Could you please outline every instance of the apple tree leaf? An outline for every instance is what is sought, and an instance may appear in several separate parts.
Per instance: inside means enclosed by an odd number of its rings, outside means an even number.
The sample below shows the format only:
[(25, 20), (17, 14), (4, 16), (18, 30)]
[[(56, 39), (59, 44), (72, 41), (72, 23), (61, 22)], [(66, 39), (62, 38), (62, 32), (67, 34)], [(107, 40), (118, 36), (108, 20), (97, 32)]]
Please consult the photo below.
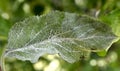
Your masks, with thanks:
[(28, 18), (27, 18), (23, 21), (16, 23), (11, 29), (9, 33), (8, 45), (6, 49), (5, 56), (9, 57), (13, 57), (17, 58), (21, 60), (29, 60), (32, 62), (37, 62), (40, 57), (41, 56), (45, 54), (59, 54), (60, 56), (61, 57), (68, 62), (72, 63), (81, 59), (84, 59), (88, 57), (91, 51), (92, 52), (97, 52), (105, 50), (107, 51), (112, 44), (113, 43), (118, 40), (118, 37), (114, 35), (111, 31), (111, 27), (110, 29), (108, 26), (101, 22), (95, 19), (84, 15), (80, 15), (75, 13), (61, 12), (57, 11), (53, 11), (45, 15), (40, 16), (36, 16)]

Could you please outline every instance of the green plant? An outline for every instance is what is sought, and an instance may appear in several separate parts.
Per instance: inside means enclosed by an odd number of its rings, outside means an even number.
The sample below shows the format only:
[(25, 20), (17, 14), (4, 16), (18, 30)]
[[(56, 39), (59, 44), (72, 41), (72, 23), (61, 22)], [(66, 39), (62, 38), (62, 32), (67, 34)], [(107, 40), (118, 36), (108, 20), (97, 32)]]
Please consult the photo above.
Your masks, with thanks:
[(14, 57), (24, 61), (25, 60), (29, 60), (34, 63), (34, 62), (38, 61), (39, 57), (45, 54), (58, 54), (65, 60), (70, 63), (76, 62), (77, 61), (81, 59), (85, 59), (88, 58), (91, 52), (96, 52), (101, 55), (101, 53), (106, 53), (110, 47), (113, 43), (119, 40), (119, 39), (120, 38), (113, 34), (113, 33), (110, 27), (109, 27), (105, 24), (97, 19), (84, 15), (80, 15), (75, 13), (61, 12), (57, 11), (53, 11), (49, 13), (44, 15), (31, 17), (24, 20), (25, 21), (18, 22), (12, 27), (9, 33), (8, 39), (8, 43), (7, 47), (3, 50), (3, 54), (1, 56), (1, 60), (3, 67), (2, 67), (4, 71), (4, 57)]

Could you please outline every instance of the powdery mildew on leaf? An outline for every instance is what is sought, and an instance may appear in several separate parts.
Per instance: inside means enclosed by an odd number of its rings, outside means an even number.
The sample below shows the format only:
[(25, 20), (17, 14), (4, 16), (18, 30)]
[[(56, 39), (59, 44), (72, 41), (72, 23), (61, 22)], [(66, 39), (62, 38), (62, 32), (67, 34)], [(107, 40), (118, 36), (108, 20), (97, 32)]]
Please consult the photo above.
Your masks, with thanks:
[(48, 14), (40, 16), (36, 16), (28, 18), (21, 22), (16, 23), (12, 28), (9, 34), (8, 46), (7, 47), (6, 51), (5, 56), (19, 58), (17, 59), (24, 60), (29, 60), (32, 62), (36, 62), (39, 58), (41, 56), (45, 54), (58, 54), (65, 60), (71, 63), (72, 63), (81, 59), (81, 58), (85, 58), (89, 56), (90, 52), (96, 52), (104, 50), (108, 50), (108, 49), (114, 41), (115, 42), (118, 38), (110, 31), (112, 30), (103, 23), (87, 16), (75, 14), (76, 13), (71, 13), (55, 11), (53, 11)]

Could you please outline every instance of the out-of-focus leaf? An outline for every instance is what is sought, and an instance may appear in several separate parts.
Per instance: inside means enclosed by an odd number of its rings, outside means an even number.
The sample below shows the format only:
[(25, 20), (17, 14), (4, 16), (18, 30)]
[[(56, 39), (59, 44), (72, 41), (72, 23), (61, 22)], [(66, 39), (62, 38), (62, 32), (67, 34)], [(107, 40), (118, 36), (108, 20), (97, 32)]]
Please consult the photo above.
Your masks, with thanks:
[(109, 24), (107, 25), (110, 25), (112, 29), (113, 32), (118, 36), (120, 36), (120, 9), (116, 9), (118, 10), (113, 10), (110, 14), (103, 16), (101, 16), (101, 19), (105, 22)]
[(33, 67), (32, 63), (31, 63), (28, 61), (23, 61), (25, 62), (18, 60), (17, 60), (13, 58), (6, 58), (6, 62), (5, 67), (6, 65), (6, 71), (35, 71), (35, 69)]
[(63, 10), (65, 11), (72, 12), (76, 12), (80, 11), (80, 10), (75, 3), (75, 1), (73, 0), (61, 0), (62, 2)]
[(1, 0), (0, 5), (0, 14), (2, 10), (3, 11), (7, 11), (9, 4), (8, 5), (9, 1), (7, 0)]
[(107, 52), (107, 51), (104, 50), (96, 53), (100, 56), (105, 56)]
[(112, 14), (113, 18), (111, 20), (112, 25), (111, 25), (113, 32), (115, 32), (116, 35), (120, 36), (120, 10), (116, 10), (118, 11), (114, 11)]
[(7, 20), (3, 19), (4, 18), (0, 17), (0, 40), (6, 40), (9, 30), (12, 24)]
[(61, 12), (57, 11), (53, 11), (48, 14), (40, 16), (41, 17), (37, 16), (28, 18), (25, 20), (21, 22), (16, 23), (12, 28), (9, 34), (8, 45), (6, 51), (5, 56), (14, 57), (15, 57), (22, 60), (29, 60), (32, 62), (36, 62), (40, 56), (41, 56), (47, 53), (50, 54), (54, 54), (58, 53), (63, 59), (71, 63), (79, 60), (80, 59), (87, 57), (90, 53), (91, 51), (94, 52), (105, 50), (108, 50), (112, 43), (119, 39), (112, 33), (110, 28), (103, 23), (99, 21), (84, 15), (80, 15), (73, 13)]

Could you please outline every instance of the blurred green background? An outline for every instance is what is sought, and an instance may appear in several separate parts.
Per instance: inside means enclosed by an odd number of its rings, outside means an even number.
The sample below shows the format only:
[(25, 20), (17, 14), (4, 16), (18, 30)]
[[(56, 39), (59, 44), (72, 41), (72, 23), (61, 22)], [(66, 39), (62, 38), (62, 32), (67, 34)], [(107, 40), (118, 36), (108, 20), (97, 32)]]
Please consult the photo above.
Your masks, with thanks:
[[(111, 27), (113, 32), (118, 36), (120, 37), (120, 0), (0, 0), (0, 55), (2, 54), (2, 50), (6, 47), (8, 35), (9, 30), (13, 24), (19, 21), (21, 21), (30, 16), (46, 14), (53, 10), (57, 10), (61, 11), (72, 12), (82, 14), (86, 14), (88, 15), (96, 18), (99, 19), (107, 24), (107, 25)], [(5, 62), (6, 70), (7, 71), (120, 71), (120, 41), (119, 41), (115, 43), (114, 43), (109, 50), (106, 55), (107, 56), (101, 57), (103, 56), (99, 56), (95, 53), (91, 53), (90, 58), (87, 60), (81, 60), (78, 62), (72, 64), (68, 63), (63, 60), (57, 55), (44, 55), (44, 56), (40, 58), (38, 62), (33, 64), (28, 61), (22, 61), (12, 58), (6, 58)]]

